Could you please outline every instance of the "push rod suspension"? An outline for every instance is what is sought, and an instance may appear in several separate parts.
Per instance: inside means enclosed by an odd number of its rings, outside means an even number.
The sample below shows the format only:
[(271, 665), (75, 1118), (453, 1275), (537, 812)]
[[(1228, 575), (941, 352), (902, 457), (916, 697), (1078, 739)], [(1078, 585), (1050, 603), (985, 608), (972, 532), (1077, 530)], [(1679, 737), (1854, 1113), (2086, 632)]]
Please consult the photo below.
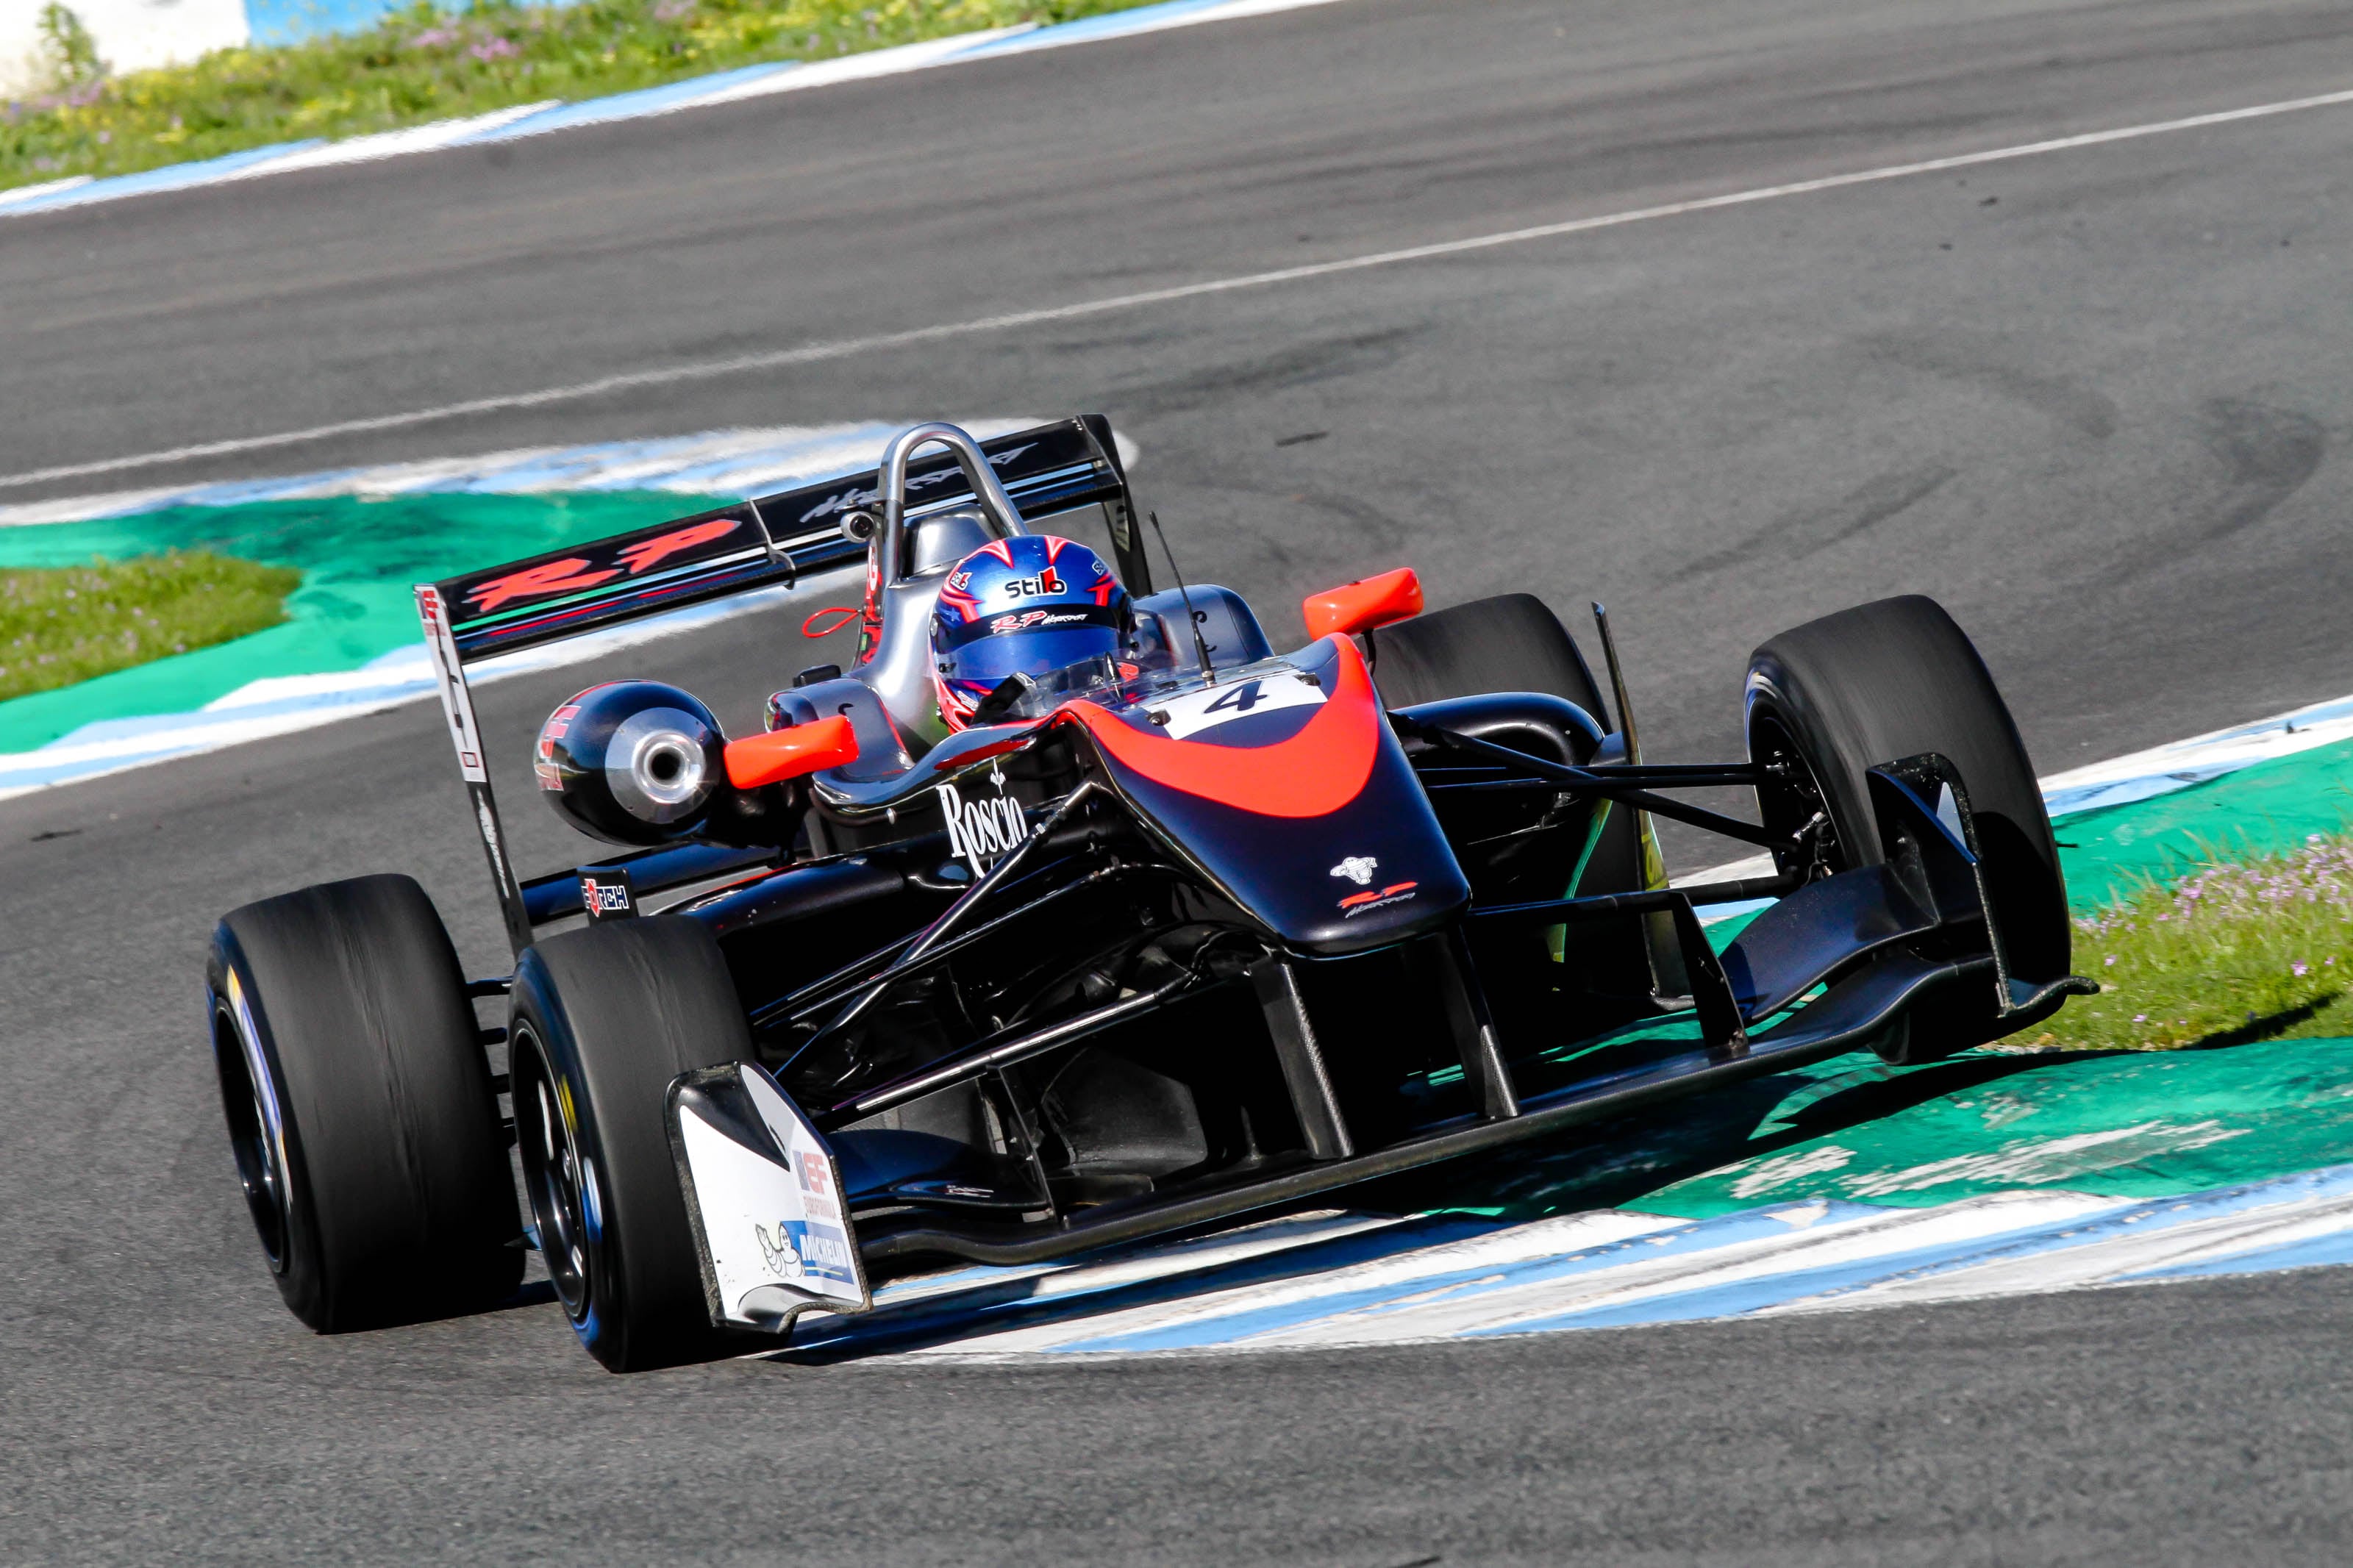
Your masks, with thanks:
[(1484, 922), (1546, 925), (1610, 915), (1649, 913), (1672, 910), (1679, 900), (1696, 907), (1784, 897), (1806, 885), (1803, 872), (1784, 876), (1742, 879), (1676, 889), (1640, 891), (1470, 909), (1466, 918)]
[(1767, 847), (1781, 847), (1791, 842), (1785, 835), (1643, 789), (1629, 787), (1605, 771), (1558, 764), (1508, 747), (1440, 728), (1392, 712), (1389, 717), (1400, 732), (1428, 743), (1496, 759), (1537, 778), (1573, 789), (1608, 796), (1632, 807), (1690, 825), (1743, 842)]
[(969, 925), (975, 913), (1007, 887), (1018, 883), (1042, 846), (1098, 792), (1092, 782), (1080, 784), (1039, 826), (1034, 833), (998, 861), (914, 940), (896, 959), (849, 998), (838, 1015), (804, 1043), (795, 1056), (796, 1059), (821, 1040), (838, 1034), (867, 1011), (895, 982)]
[(1151, 1011), (1200, 983), (1189, 972), (1157, 988), (998, 1044), (985, 1047), (834, 1105), (827, 1120), (833, 1127), (881, 1112), (957, 1082), (1011, 1066)]
[[(1748, 770), (1695, 770), (1669, 778), (1650, 777), (1648, 769), (1633, 774), (1595, 770), (1614, 787), (1635, 788), (1650, 784), (1670, 787), (1741, 786), (1757, 783), (1757, 773)], [(1480, 792), (1544, 791), (1559, 792), (1564, 786), (1556, 782), (1544, 779), (1505, 777), (1456, 781), (1439, 779), (1425, 785), (1432, 791), (1459, 793)]]
[[(1106, 879), (1164, 869), (1155, 867), (1120, 864), (1094, 869), (941, 942), (918, 957), (894, 961), (916, 938), (912, 935), (885, 945), (801, 989), (754, 1011), (750, 1018), (755, 1027), (781, 1019), (797, 1023), (871, 984), (901, 981), (928, 965), (941, 962), (1013, 922)], [(1039, 870), (1050, 870), (1064, 862), (1056, 862)]]
[(1637, 764), (1598, 763), (1587, 765), (1586, 771), (1605, 778), (1631, 784), (1667, 787), (1698, 787), (1750, 784), (1765, 782), (1770, 773), (1767, 766), (1751, 763), (1671, 764), (1641, 763)]

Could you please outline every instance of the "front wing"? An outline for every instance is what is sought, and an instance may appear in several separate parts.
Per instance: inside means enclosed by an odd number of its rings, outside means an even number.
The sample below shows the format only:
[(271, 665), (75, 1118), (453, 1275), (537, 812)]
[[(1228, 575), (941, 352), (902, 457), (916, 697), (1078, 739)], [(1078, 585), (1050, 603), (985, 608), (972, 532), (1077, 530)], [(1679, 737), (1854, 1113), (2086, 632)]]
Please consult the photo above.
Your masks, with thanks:
[(670, 1088), (667, 1120), (683, 1197), (695, 1237), (706, 1299), (714, 1325), (786, 1333), (799, 1312), (813, 1309), (840, 1313), (864, 1311), (871, 1303), (832, 1150), (765, 1070), (754, 1064), (733, 1064), (684, 1074)]
[[(1206, 1225), (1629, 1111), (1650, 1103), (1874, 1044), (1920, 1005), (1985, 1006), (2014, 1026), (2038, 1017), (2091, 984), (2071, 976), (2041, 984), (2010, 975), (1984, 888), (1965, 785), (1944, 758), (1922, 755), (1873, 770), (1870, 782), (1891, 860), (1813, 882), (1779, 900), (1718, 955), (1705, 941), (1686, 895), (1664, 894), (1691, 972), (1701, 1037), (1683, 1049), (1531, 1093), (1517, 1092), (1502, 1060), (1491, 1062), (1504, 1092), (1486, 1094), (1484, 1110), (1430, 1126), (1381, 1148), (1261, 1167), (1175, 1193), (1110, 1202), (1037, 1226), (934, 1220), (855, 1237), (830, 1146), (763, 1069), (745, 1064), (685, 1074), (671, 1087), (671, 1128), (714, 1322), (783, 1333), (804, 1310), (863, 1310), (870, 1303), (863, 1265), (939, 1254), (997, 1266), (1031, 1263)], [(1547, 922), (1661, 896), (1648, 893), (1471, 910), (1468, 918)], [(985, 1054), (933, 1069), (939, 1081), (987, 1066)]]

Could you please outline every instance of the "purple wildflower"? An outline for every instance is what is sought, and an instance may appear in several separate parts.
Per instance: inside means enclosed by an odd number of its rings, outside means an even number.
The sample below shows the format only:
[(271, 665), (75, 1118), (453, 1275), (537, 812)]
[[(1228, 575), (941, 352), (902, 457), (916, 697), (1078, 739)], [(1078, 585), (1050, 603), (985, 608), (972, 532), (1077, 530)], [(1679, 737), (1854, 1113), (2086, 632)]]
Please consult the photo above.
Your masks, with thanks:
[(2310, 967), (2305, 961), (2295, 961), (2291, 966), (2293, 974), (2297, 977), (2302, 977), (2307, 974)]
[(516, 45), (503, 36), (492, 36), (471, 47), (467, 52), (478, 61), (486, 64), (499, 58), (515, 56), (520, 52)]

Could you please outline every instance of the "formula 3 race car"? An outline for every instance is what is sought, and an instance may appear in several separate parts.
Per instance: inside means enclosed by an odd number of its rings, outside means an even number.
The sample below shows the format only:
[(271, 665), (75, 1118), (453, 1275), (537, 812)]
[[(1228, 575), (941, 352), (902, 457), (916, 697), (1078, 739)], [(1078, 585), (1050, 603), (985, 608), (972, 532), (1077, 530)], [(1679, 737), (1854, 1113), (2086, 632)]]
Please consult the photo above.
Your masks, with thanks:
[[(875, 470), (417, 589), (421, 616), (515, 961), (512, 973), (469, 982), (424, 891), (405, 876), (359, 877), (246, 905), (219, 921), (206, 982), (213, 1048), (244, 1194), (285, 1302), (322, 1332), (480, 1309), (512, 1296), (533, 1247), (579, 1340), (615, 1371), (776, 1345), (803, 1311), (860, 1312), (880, 1278), (954, 1260), (1023, 1264), (1204, 1226), (1811, 1058), (1866, 1047), (1896, 1063), (1926, 1060), (2034, 1025), (2078, 993), (2053, 837), (2019, 733), (1970, 640), (1927, 598), (1865, 604), (1771, 637), (1749, 662), (1744, 760), (1691, 766), (1644, 763), (1606, 616), (1595, 606), (1611, 701), (1554, 613), (1523, 594), (1430, 612), (1404, 570), (1310, 596), (1307, 646), (1278, 656), (1245, 601), (1216, 585), (1155, 589), (1109, 425), (1088, 416), (980, 443), (945, 424), (902, 432)], [(765, 731), (734, 739), (686, 691), (638, 679), (591, 687), (549, 718), (533, 758), (541, 790), (571, 823), (624, 851), (523, 882), (509, 864), (465, 676), (478, 659), (864, 561), (860, 661), (804, 670), (769, 700)], [(999, 687), (966, 729), (941, 722), (924, 629), (950, 566), (994, 538), (1104, 529), (1135, 616), (1127, 655)], [(1651, 828), (1663, 816), (1770, 853), (1770, 876), (1671, 888)], [(1718, 952), (1700, 909), (1776, 900)], [(1683, 791), (1753, 792), (1755, 822), (1692, 805)]]

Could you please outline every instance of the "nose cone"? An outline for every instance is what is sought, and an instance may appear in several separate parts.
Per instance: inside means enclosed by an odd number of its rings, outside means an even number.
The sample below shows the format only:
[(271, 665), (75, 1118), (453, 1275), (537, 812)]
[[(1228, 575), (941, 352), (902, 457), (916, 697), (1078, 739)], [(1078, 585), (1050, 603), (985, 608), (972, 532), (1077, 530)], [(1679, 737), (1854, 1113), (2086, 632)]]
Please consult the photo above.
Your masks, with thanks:
[(1318, 956), (1336, 956), (1384, 946), (1441, 926), (1459, 914), (1470, 900), (1470, 888), (1404, 754), (1384, 724), (1381, 744), (1363, 789), (1346, 804), (1325, 816), (1301, 819), (1261, 816), (1130, 774), (1117, 780), (1128, 798), (1239, 904), (1293, 950)]
[[(1064, 710), (1092, 735), (1106, 780), (1236, 902), (1293, 949), (1324, 956), (1379, 947), (1442, 924), (1467, 905), (1470, 887), (1385, 716), (1354, 644), (1335, 637), (1292, 658), (1312, 699), (1296, 728), (1298, 692), (1282, 699), (1286, 711), (1265, 721), (1283, 736), (1253, 745), (1245, 739), (1258, 721), (1234, 721), (1217, 728), (1218, 741), (1169, 739), (1081, 703)], [(1237, 692), (1276, 686), (1271, 679), (1238, 682)]]

